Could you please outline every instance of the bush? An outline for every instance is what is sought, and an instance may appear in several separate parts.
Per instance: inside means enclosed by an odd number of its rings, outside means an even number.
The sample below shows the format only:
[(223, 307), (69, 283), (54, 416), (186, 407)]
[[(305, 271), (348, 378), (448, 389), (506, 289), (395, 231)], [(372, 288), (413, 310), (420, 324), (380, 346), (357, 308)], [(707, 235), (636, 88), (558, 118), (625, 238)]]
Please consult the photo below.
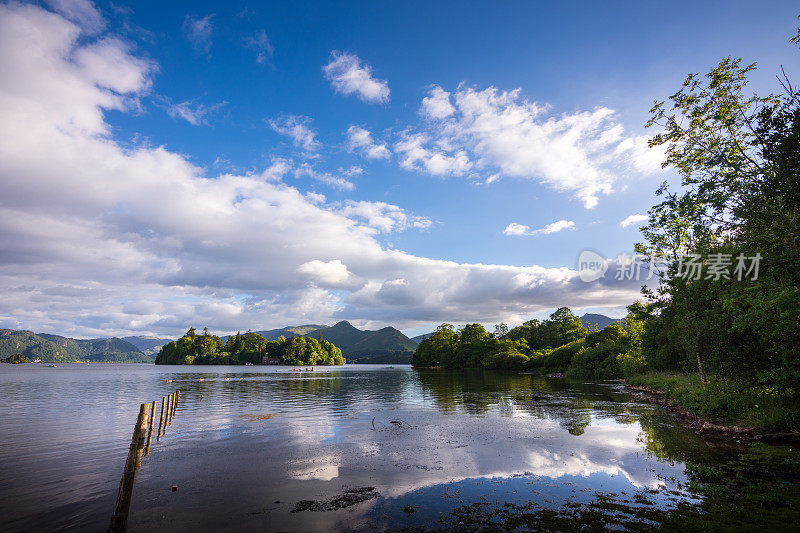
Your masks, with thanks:
[(545, 373), (561, 373), (567, 370), (574, 356), (585, 347), (585, 343), (584, 339), (580, 339), (555, 349), (547, 355), (543, 357), (541, 369)]
[(628, 350), (627, 352), (618, 354), (617, 358), (620, 369), (623, 376), (630, 376), (642, 373), (647, 371), (647, 364), (645, 358), (641, 352), (641, 350)]
[(566, 373), (569, 378), (592, 378), (607, 379), (620, 377), (622, 375), (618, 360), (619, 350), (619, 345), (613, 342), (606, 342), (595, 346), (586, 348), (579, 352), (573, 357)]
[(529, 361), (529, 357), (520, 352), (513, 347), (509, 347), (499, 352), (491, 355), (485, 359), (483, 363), (486, 368), (497, 370), (519, 370), (525, 367)]

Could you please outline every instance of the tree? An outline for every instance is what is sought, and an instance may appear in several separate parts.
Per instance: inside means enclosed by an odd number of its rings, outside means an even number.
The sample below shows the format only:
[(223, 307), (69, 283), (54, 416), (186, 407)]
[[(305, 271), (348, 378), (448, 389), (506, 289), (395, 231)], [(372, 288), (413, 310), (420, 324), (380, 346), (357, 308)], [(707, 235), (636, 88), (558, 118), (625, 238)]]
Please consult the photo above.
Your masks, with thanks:
[(432, 367), (441, 365), (452, 360), (455, 352), (455, 348), (457, 340), (457, 336), (452, 325), (444, 323), (437, 327), (433, 334), (422, 340), (415, 350), (411, 360), (411, 364), (416, 367)]
[[(710, 375), (720, 378), (729, 386), (748, 386), (758, 383), (780, 384), (784, 391), (800, 394), (800, 320), (796, 311), (800, 303), (800, 178), (800, 97), (784, 76), (782, 97), (747, 95), (748, 75), (756, 65), (742, 66), (740, 59), (725, 58), (705, 76), (690, 74), (679, 91), (670, 97), (668, 102), (656, 102), (648, 125), (664, 129), (651, 139), (651, 146), (662, 145), (667, 149), (664, 165), (676, 168), (682, 180), (675, 191), (665, 184), (656, 192), (665, 198), (649, 211), (649, 222), (643, 230), (645, 242), (637, 244), (637, 251), (665, 261), (657, 291), (646, 291), (650, 318), (645, 325), (641, 343), (649, 366), (656, 369), (691, 369), (697, 371), (705, 385)], [(681, 254), (696, 254), (706, 266), (712, 257), (741, 257), (759, 254), (764, 260), (757, 279), (690, 279), (680, 274)]]
[(541, 324), (537, 331), (540, 341), (541, 347), (547, 347), (556, 348), (582, 338), (586, 335), (586, 331), (580, 319), (567, 307), (561, 307), (551, 314), (548, 320)]

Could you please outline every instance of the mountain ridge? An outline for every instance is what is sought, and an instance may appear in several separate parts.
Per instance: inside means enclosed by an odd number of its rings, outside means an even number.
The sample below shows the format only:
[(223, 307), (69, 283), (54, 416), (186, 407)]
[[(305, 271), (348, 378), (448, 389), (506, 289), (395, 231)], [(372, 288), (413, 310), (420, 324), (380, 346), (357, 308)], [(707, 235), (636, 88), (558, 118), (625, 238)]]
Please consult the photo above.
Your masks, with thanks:
[(148, 362), (153, 362), (153, 358), (146, 355), (134, 345), (117, 337), (96, 339), (75, 339), (58, 335), (22, 330), (0, 329), (0, 357), (5, 357), (19, 353), (31, 360), (39, 359), (43, 362)]

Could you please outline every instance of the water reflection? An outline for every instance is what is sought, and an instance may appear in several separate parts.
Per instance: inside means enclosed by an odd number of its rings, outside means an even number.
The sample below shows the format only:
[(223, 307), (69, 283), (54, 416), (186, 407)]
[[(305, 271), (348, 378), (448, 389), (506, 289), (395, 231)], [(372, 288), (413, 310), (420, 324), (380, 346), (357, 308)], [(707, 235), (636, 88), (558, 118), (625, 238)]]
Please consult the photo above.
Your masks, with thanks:
[[(653, 497), (653, 505), (668, 507), (689, 496), (679, 489), (685, 480), (682, 461), (714, 453), (699, 438), (672, 423), (657, 407), (634, 402), (614, 384), (576, 384), (524, 374), (508, 375), (485, 372), (415, 371), (407, 367), (356, 365), (306, 373), (271, 367), (172, 367), (99, 365), (45, 369), (30, 364), (0, 369), (0, 387), (7, 409), (0, 414), (0, 502), (17, 502), (0, 514), (0, 529), (18, 530), (66, 527), (104, 529), (130, 439), (130, 426), (142, 399), (163, 396), (178, 387), (181, 391), (180, 414), (138, 473), (129, 522), (131, 530), (161, 528), (329, 530), (334, 523), (349, 528), (417, 524), (464, 501), (479, 498), (548, 502), (581, 501), (603, 491), (634, 493), (661, 486), (672, 492)], [(300, 499), (331, 500), (347, 488), (374, 487), (381, 497), (331, 512), (289, 512)], [(412, 518), (401, 512), (406, 502), (418, 502), (422, 510)], [(448, 496), (455, 490), (461, 495), (456, 501)]]

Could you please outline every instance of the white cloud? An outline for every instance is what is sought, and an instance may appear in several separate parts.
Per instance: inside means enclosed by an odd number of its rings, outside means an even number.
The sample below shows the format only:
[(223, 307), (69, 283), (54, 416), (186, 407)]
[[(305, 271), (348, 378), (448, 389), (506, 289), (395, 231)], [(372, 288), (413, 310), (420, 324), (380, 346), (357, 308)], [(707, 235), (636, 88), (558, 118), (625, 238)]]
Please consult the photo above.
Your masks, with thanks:
[(627, 217), (620, 222), (620, 226), (624, 228), (629, 226), (636, 225), (643, 223), (649, 220), (648, 216), (640, 214), (634, 214)]
[(526, 235), (530, 235), (530, 226), (524, 225), (517, 223), (512, 222), (504, 229), (503, 234), (511, 236)]
[(168, 104), (166, 110), (168, 115), (172, 118), (181, 118), (195, 126), (208, 125), (208, 115), (212, 113), (226, 104), (226, 102), (222, 102), (208, 106), (190, 101), (186, 101), (175, 104), (171, 103)]
[(355, 94), (362, 100), (369, 103), (385, 103), (389, 101), (390, 92), (387, 81), (378, 79), (372, 77), (372, 68), (368, 65), (363, 65), (356, 55), (338, 51), (331, 51), (331, 61), (323, 67), (325, 78), (329, 81), (336, 92), (347, 96)]
[(347, 140), (347, 149), (351, 152), (358, 151), (365, 157), (369, 159), (387, 159), (391, 156), (389, 150), (385, 144), (378, 144), (373, 140), (371, 132), (359, 126), (351, 125), (346, 132)]
[(298, 267), (298, 272), (307, 276), (313, 281), (322, 286), (329, 287), (338, 287), (346, 284), (352, 275), (347, 269), (346, 265), (340, 260), (337, 259), (326, 262), (318, 260), (314, 260), (304, 263)]
[(575, 230), (576, 228), (574, 221), (561, 220), (548, 224), (544, 227), (539, 229), (533, 230), (528, 226), (517, 223), (511, 223), (504, 229), (503, 234), (509, 236), (529, 236), (541, 234), (549, 234), (559, 232), (565, 230)]
[(186, 14), (183, 25), (183, 32), (185, 37), (192, 45), (196, 51), (201, 52), (205, 54), (209, 54), (212, 46), (212, 41), (213, 25), (212, 20), (215, 14), (211, 14), (201, 18), (196, 18)]
[(440, 86), (436, 85), (431, 88), (430, 92), (430, 96), (423, 98), (420, 113), (424, 117), (432, 119), (443, 119), (452, 115), (456, 111), (450, 101), (450, 93), (443, 90)]
[(360, 174), (362, 170), (358, 167), (352, 167), (349, 169), (339, 169), (339, 175), (333, 174), (329, 172), (316, 170), (311, 164), (304, 163), (293, 170), (295, 177), (307, 177), (334, 187), (341, 190), (349, 191), (355, 189), (354, 183), (347, 178)]
[(248, 47), (253, 49), (256, 53), (256, 62), (260, 64), (264, 63), (273, 56), (274, 50), (265, 31), (263, 30), (259, 30), (252, 36), (245, 39), (245, 42)]
[(440, 147), (430, 145), (430, 139), (425, 133), (411, 133), (406, 131), (401, 134), (401, 139), (394, 144), (394, 151), (400, 156), (400, 164), (404, 169), (423, 171), (433, 175), (464, 175), (473, 168), (474, 164), (469, 158), (465, 150), (448, 151)]
[(418, 229), (429, 229), (433, 223), (429, 218), (411, 215), (398, 206), (382, 202), (372, 202), (348, 200), (339, 212), (350, 219), (363, 220), (366, 226), (374, 229), (376, 233), (388, 233), (405, 230), (412, 227)]
[(309, 127), (312, 121), (309, 117), (290, 115), (277, 119), (270, 119), (269, 123), (273, 130), (280, 134), (290, 137), (294, 145), (310, 152), (319, 149), (320, 144), (315, 138), (317, 133)]
[(47, 5), (56, 12), (79, 25), (83, 31), (89, 34), (96, 34), (101, 32), (105, 27), (105, 21), (103, 17), (90, 0), (46, 0)]
[[(266, 169), (242, 173), (211, 174), (163, 146), (137, 145), (113, 137), (104, 114), (109, 110), (129, 110), (150, 86), (154, 67), (112, 41), (87, 39), (76, 24), (34, 5), (0, 4), (0, 153), (0, 326), (83, 336), (120, 335), (137, 332), (176, 336), (192, 324), (224, 333), (247, 327), (259, 329), (311, 322), (330, 323), (340, 318), (401, 327), (440, 321), (520, 322), (534, 313), (565, 305), (580, 307), (619, 307), (638, 297), (639, 284), (582, 283), (574, 269), (463, 263), (427, 258), (382, 246), (377, 234), (430, 225), (430, 221), (389, 204), (364, 202), (325, 203), (325, 197), (287, 185), (281, 179), (296, 172), (345, 186), (359, 170), (357, 166), (331, 174), (284, 159), (273, 159)], [(98, 65), (112, 56), (114, 77)]]
[(520, 90), (502, 91), (492, 86), (482, 90), (460, 86), (453, 95), (434, 85), (422, 102), (420, 113), (427, 121), (420, 132), (404, 131), (395, 147), (403, 167), (438, 175), (474, 176), (478, 173), (488, 173), (487, 184), (504, 176), (537, 180), (557, 190), (571, 193), (589, 209), (597, 205), (599, 194), (610, 194), (622, 168), (629, 165), (639, 171), (654, 171), (653, 156), (641, 147), (646, 145), (645, 138), (626, 136), (623, 128), (617, 121), (613, 110), (604, 107), (557, 116), (551, 114), (548, 107), (522, 98)]

